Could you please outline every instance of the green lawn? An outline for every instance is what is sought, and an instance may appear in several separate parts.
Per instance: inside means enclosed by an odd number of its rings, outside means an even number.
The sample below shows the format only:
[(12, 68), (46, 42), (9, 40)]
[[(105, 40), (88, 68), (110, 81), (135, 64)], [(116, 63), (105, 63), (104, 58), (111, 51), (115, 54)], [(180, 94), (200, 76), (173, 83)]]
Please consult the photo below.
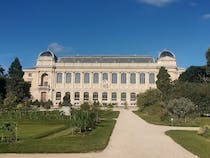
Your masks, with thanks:
[(185, 148), (196, 155), (197, 155), (201, 158), (210, 158), (210, 138), (208, 138), (198, 135), (196, 131), (167, 131), (166, 134), (172, 138), (172, 139)]
[(62, 121), (63, 122), (50, 121), (48, 125), (46, 122), (37, 122), (29, 121), (20, 123), (19, 126), (20, 131), (18, 132), (20, 136), (19, 135), (20, 140), (16, 143), (6, 144), (0, 143), (0, 153), (58, 153), (67, 153), (88, 152), (102, 150), (107, 146), (111, 134), (113, 129), (116, 122), (114, 118), (118, 118), (119, 112), (111, 111), (103, 111), (100, 115), (103, 121), (97, 125), (96, 129), (90, 132), (80, 134), (72, 135), (72, 131), (70, 127), (68, 122)]
[(186, 122), (176, 122), (176, 120), (173, 124), (169, 121), (160, 119), (162, 118), (160, 117), (163, 116), (163, 112), (164, 112), (162, 107), (158, 105), (150, 105), (152, 106), (145, 107), (143, 111), (134, 111), (135, 115), (136, 114), (143, 119), (149, 123), (159, 125), (167, 125), (172, 126), (170, 125), (177, 126), (197, 126), (210, 125), (210, 117), (198, 117), (193, 120), (190, 121), (185, 123)]

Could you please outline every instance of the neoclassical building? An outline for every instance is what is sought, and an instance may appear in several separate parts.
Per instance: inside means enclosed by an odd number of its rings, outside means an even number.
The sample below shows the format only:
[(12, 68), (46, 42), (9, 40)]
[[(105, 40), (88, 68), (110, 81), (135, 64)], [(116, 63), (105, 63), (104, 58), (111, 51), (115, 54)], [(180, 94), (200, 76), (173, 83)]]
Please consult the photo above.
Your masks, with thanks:
[(39, 54), (35, 68), (28, 69), (24, 69), (24, 77), (25, 81), (29, 81), (31, 84), (31, 89), (32, 99), (43, 101), (52, 100), (54, 104), (54, 107), (58, 107), (58, 105), (63, 99), (63, 98), (67, 92), (70, 96), (71, 102), (74, 105), (79, 105), (84, 102), (91, 102), (98, 101), (104, 104), (112, 103), (118, 106), (122, 106), (126, 103), (130, 106), (136, 106), (136, 98), (137, 94), (145, 91), (150, 88), (156, 88), (155, 80), (160, 68), (163, 65), (168, 71), (172, 80), (178, 79), (179, 75), (184, 71), (184, 69), (177, 67), (175, 55), (171, 51), (165, 50), (160, 52), (157, 59), (151, 56), (71, 56), (57, 57), (50, 51), (46, 51)]

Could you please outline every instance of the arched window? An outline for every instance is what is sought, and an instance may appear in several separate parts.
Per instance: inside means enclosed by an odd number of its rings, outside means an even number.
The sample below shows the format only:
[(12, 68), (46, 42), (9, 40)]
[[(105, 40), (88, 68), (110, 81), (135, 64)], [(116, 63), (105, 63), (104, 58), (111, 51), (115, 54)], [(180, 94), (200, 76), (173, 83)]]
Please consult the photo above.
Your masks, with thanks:
[(85, 73), (84, 76), (84, 83), (89, 83), (90, 81), (89, 73)]
[(99, 83), (99, 74), (98, 73), (94, 73), (93, 78), (93, 83)]
[(66, 73), (66, 83), (71, 83), (71, 73)]
[(103, 80), (108, 80), (108, 73), (103, 73)]
[(88, 101), (89, 99), (89, 93), (88, 92), (84, 92), (84, 101)]
[(136, 74), (135, 73), (131, 73), (130, 76), (130, 83), (135, 84), (136, 82)]
[(80, 100), (80, 93), (79, 92), (75, 92), (74, 100)]
[(115, 83), (113, 84), (117, 83), (117, 73), (112, 73), (112, 83)]
[(149, 76), (149, 82), (150, 84), (154, 84), (155, 82), (155, 74), (154, 73), (150, 73)]
[(62, 83), (62, 73), (57, 73), (57, 83)]
[(43, 75), (42, 73), (41, 80), (41, 86), (47, 86), (48, 84), (48, 74), (44, 73)]
[(136, 101), (136, 94), (134, 93), (130, 93), (130, 101)]
[(75, 73), (75, 83), (80, 83), (80, 73)]
[(122, 93), (121, 94), (121, 101), (126, 101), (126, 93), (124, 92)]
[(112, 101), (116, 101), (117, 99), (117, 93), (116, 92), (112, 92)]
[(145, 84), (145, 73), (140, 73), (140, 84)]
[(121, 76), (121, 83), (124, 84), (126, 83), (126, 73), (122, 73)]
[(56, 100), (61, 100), (61, 92), (56, 92)]
[(99, 93), (95, 92), (93, 94), (93, 101), (98, 101), (98, 94)]
[(108, 95), (107, 97), (107, 92), (103, 92), (102, 95), (102, 101), (107, 101), (107, 99)]

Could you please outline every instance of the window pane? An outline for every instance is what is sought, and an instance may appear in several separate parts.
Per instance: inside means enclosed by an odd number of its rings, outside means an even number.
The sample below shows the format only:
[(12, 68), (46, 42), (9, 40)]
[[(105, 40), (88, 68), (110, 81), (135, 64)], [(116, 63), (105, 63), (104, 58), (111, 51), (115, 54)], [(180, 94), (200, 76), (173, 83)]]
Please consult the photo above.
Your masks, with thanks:
[(94, 73), (93, 82), (94, 83), (99, 83), (99, 74), (98, 73)]
[(154, 73), (150, 73), (149, 76), (149, 82), (150, 84), (154, 84), (155, 82), (155, 77)]
[(66, 73), (66, 83), (71, 83), (71, 73)]
[(122, 84), (126, 83), (126, 73), (122, 73), (121, 76), (121, 83), (124, 83)]
[(112, 83), (117, 83), (117, 73), (113, 73), (112, 76)]
[(80, 83), (80, 73), (75, 73), (75, 83)]
[(80, 100), (80, 93), (79, 92), (75, 92), (75, 95), (74, 100)]
[(124, 92), (122, 93), (121, 94), (121, 101), (126, 101), (126, 93)]
[(103, 73), (103, 80), (108, 80), (108, 74), (107, 73)]
[(145, 84), (145, 74), (144, 73), (140, 73), (140, 84)]
[(107, 101), (107, 94), (108, 93), (104, 92), (102, 94), (102, 101)]
[(95, 92), (93, 94), (93, 100), (96, 101), (98, 100), (98, 94), (99, 93)]
[(89, 77), (89, 73), (85, 73), (84, 76), (84, 83), (89, 83), (90, 79)]
[(62, 73), (57, 73), (57, 83), (62, 83)]
[(135, 84), (136, 82), (136, 74), (135, 73), (131, 73), (130, 76), (130, 83)]
[(130, 96), (130, 100), (132, 101), (136, 101), (136, 94), (135, 93), (131, 93)]
[(61, 92), (56, 92), (56, 100), (61, 100)]
[(117, 99), (117, 94), (118, 93), (114, 92), (112, 94), (112, 101), (116, 101)]
[(88, 92), (84, 92), (84, 100), (87, 101), (89, 100), (89, 93)]

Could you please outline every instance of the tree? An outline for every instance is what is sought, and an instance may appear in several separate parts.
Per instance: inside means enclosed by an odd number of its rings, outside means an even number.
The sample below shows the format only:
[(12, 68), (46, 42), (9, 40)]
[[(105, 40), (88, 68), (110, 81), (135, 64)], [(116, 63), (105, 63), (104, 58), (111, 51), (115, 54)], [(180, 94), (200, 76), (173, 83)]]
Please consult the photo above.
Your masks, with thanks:
[(3, 76), (4, 75), (4, 71), (5, 71), (0, 64), (0, 76)]
[(169, 89), (170, 89), (171, 85), (170, 74), (169, 76), (168, 72), (165, 67), (161, 67), (157, 76), (157, 82), (156, 80), (157, 87), (163, 94), (167, 94)]
[(209, 48), (206, 53), (207, 64), (206, 69), (206, 73), (209, 78), (210, 76), (210, 48)]
[(24, 73), (22, 70), (22, 67), (20, 63), (18, 58), (15, 58), (15, 59), (11, 64), (9, 68), (8, 75), (7, 83), (6, 87), (6, 91), (8, 95), (6, 95), (6, 99), (8, 100), (11, 96), (15, 96), (16, 100), (15, 102), (18, 104), (19, 103), (23, 102), (24, 99), (29, 98), (30, 98), (30, 83), (24, 81), (23, 77)]
[(185, 82), (189, 82), (202, 83), (206, 82), (206, 66), (189, 66), (191, 67), (187, 68), (187, 70), (180, 75), (179, 80), (180, 81)]
[(18, 58), (16, 57), (14, 61), (11, 63), (8, 73), (10, 79), (15, 79), (20, 80), (18, 79), (23, 80), (24, 71), (23, 73), (22, 68), (22, 67)]

